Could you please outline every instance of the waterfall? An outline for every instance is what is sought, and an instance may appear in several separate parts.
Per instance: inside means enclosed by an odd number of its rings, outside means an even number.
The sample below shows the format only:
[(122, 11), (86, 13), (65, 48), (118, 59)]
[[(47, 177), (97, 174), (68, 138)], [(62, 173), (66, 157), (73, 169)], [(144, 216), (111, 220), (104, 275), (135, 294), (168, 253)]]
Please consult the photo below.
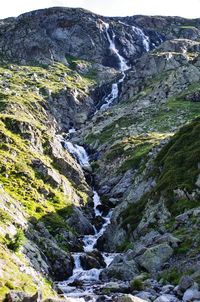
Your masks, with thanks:
[(109, 49), (114, 53), (115, 53), (119, 60), (120, 66), (120, 71), (123, 72), (129, 69), (130, 68), (127, 64), (127, 61), (119, 54), (119, 50), (116, 48), (115, 43), (115, 35), (113, 31), (112, 32), (112, 36), (110, 35), (109, 30), (110, 27), (109, 24), (102, 21), (105, 28), (105, 30), (108, 42), (109, 42)]
[(147, 53), (150, 49), (150, 40), (148, 36), (146, 35), (145, 34), (142, 29), (138, 28), (139, 27), (132, 26), (133, 31), (139, 36), (142, 40), (143, 45)]
[[(103, 234), (105, 232), (106, 228), (110, 222), (111, 217), (112, 213), (112, 209), (107, 216), (103, 216), (100, 212), (97, 207), (101, 204), (100, 198), (97, 192), (94, 190), (93, 200), (95, 217), (100, 216), (105, 220), (103, 224), (101, 229), (98, 231), (95, 230), (95, 235), (87, 235), (83, 236), (84, 252), (80, 253), (73, 253), (72, 255), (74, 259), (75, 267), (74, 267), (72, 276), (65, 281), (59, 283), (59, 288), (63, 291), (66, 298), (76, 297), (79, 299), (75, 301), (90, 301), (95, 302), (96, 300), (94, 292), (96, 285), (100, 282), (99, 277), (102, 269), (93, 268), (88, 270), (84, 270), (81, 265), (80, 257), (88, 252), (92, 252), (97, 241)], [(117, 254), (115, 253), (102, 253), (106, 266), (109, 266), (112, 261)], [(75, 281), (83, 283), (83, 285), (81, 288), (77, 288), (76, 285), (73, 285), (73, 282), (77, 282)], [(84, 297), (88, 298), (85, 300)], [(90, 300), (87, 299), (90, 297)]]
[(109, 24), (102, 21), (102, 22), (104, 26), (107, 39), (109, 43), (109, 48), (117, 57), (119, 61), (120, 70), (122, 74), (122, 77), (117, 82), (112, 84), (112, 86), (111, 93), (105, 98), (104, 103), (100, 108), (100, 110), (104, 110), (108, 109), (115, 99), (117, 99), (117, 98), (119, 94), (119, 87), (118, 89), (119, 84), (123, 82), (125, 78), (125, 71), (126, 71), (130, 68), (127, 64), (127, 61), (119, 54), (119, 50), (116, 48), (115, 41), (115, 33), (112, 31), (111, 30), (112, 34), (111, 36), (109, 32), (110, 27)]
[(83, 147), (76, 144), (72, 144), (71, 142), (67, 140), (68, 141), (64, 141), (64, 145), (65, 147), (69, 152), (71, 154), (75, 157), (81, 166), (85, 168), (90, 167), (89, 159), (89, 155), (88, 157), (87, 153)]

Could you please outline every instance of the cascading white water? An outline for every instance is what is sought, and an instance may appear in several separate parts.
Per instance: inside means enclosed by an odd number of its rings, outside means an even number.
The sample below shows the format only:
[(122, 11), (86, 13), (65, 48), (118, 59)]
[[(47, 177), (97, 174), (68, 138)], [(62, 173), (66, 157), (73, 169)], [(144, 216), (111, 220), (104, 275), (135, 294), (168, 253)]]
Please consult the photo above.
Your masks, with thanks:
[(141, 37), (143, 45), (147, 53), (150, 49), (150, 40), (148, 36), (146, 35), (145, 34), (142, 29), (138, 28), (139, 27), (132, 26), (133, 31), (140, 37)]
[[(64, 292), (66, 297), (73, 297), (83, 298), (79, 301), (85, 301), (84, 296), (93, 296), (92, 300), (86, 300), (89, 301), (96, 301), (93, 292), (93, 285), (95, 286), (99, 281), (99, 277), (102, 269), (93, 268), (89, 270), (84, 270), (81, 265), (80, 257), (88, 252), (92, 252), (97, 241), (103, 234), (107, 227), (110, 222), (111, 215), (113, 214), (111, 210), (107, 216), (103, 216), (98, 209), (98, 206), (101, 205), (100, 197), (96, 191), (94, 191), (93, 201), (94, 205), (94, 209), (95, 217), (99, 216), (104, 217), (105, 221), (101, 229), (98, 231), (95, 230), (95, 235), (86, 235), (83, 237), (84, 249), (84, 253), (73, 253), (73, 256), (75, 265), (72, 276), (66, 281), (59, 283), (59, 288)], [(111, 263), (116, 254), (112, 253), (103, 253), (103, 257), (107, 267)], [(77, 289), (73, 284), (74, 281), (83, 282), (84, 285), (82, 289)]]
[(119, 60), (120, 66), (120, 71), (123, 72), (129, 69), (130, 68), (127, 64), (127, 61), (119, 54), (119, 50), (116, 48), (115, 43), (115, 35), (113, 31), (112, 32), (112, 37), (109, 32), (109, 27), (110, 27), (108, 23), (103, 22), (104, 27), (105, 25), (105, 30), (107, 38), (109, 43), (109, 47), (111, 51), (115, 53)]
[(107, 39), (109, 43), (109, 48), (117, 57), (119, 61), (120, 70), (122, 74), (122, 76), (120, 80), (118, 80), (118, 82), (112, 84), (112, 86), (111, 93), (105, 98), (104, 103), (100, 108), (100, 110), (105, 110), (109, 108), (109, 107), (113, 102), (118, 97), (119, 91), (118, 85), (124, 81), (125, 75), (125, 71), (129, 69), (130, 68), (128, 65), (126, 60), (119, 54), (119, 50), (116, 48), (115, 41), (115, 35), (113, 31), (110, 32), (112, 32), (112, 36), (110, 35), (109, 30), (110, 27), (109, 24), (102, 21), (102, 22), (104, 26)]
[[(63, 291), (65, 296), (73, 300), (70, 301), (85, 302), (84, 297), (87, 297), (88, 302), (96, 302), (95, 294), (93, 292), (93, 288), (99, 281), (99, 277), (102, 269), (93, 268), (88, 270), (84, 270), (81, 265), (81, 256), (88, 252), (92, 252), (97, 241), (103, 234), (105, 232), (106, 228), (110, 222), (112, 210), (105, 216), (101, 213), (98, 207), (102, 204), (98, 194), (94, 189), (93, 201), (93, 205), (94, 213), (95, 217), (101, 216), (104, 220), (104, 223), (98, 232), (94, 226), (95, 235), (87, 235), (83, 236), (83, 246), (84, 252), (74, 253), (72, 255), (74, 259), (74, 267), (72, 276), (65, 281), (59, 283), (59, 288)], [(83, 168), (90, 165), (89, 161), (89, 157), (87, 153), (83, 147), (72, 143), (68, 140), (64, 140), (63, 136), (58, 136), (63, 143), (65, 148), (74, 156)], [(103, 253), (102, 255), (107, 266), (111, 263), (116, 254)], [(77, 286), (73, 284), (75, 282), (80, 282), (84, 285), (80, 288), (77, 288)], [(88, 297), (92, 297), (89, 301)], [(75, 131), (70, 132), (74, 133)]]
[(64, 145), (67, 150), (68, 150), (70, 154), (74, 155), (74, 156), (82, 167), (90, 167), (89, 158), (87, 154), (87, 153), (83, 147), (76, 144), (72, 144), (71, 142), (67, 140), (68, 141), (64, 141)]
[(119, 23), (124, 25), (128, 27), (132, 27), (132, 29), (136, 34), (142, 41), (144, 47), (146, 51), (146, 52), (150, 51), (150, 40), (149, 36), (147, 36), (141, 28), (134, 26), (132, 26), (126, 23), (119, 21)]

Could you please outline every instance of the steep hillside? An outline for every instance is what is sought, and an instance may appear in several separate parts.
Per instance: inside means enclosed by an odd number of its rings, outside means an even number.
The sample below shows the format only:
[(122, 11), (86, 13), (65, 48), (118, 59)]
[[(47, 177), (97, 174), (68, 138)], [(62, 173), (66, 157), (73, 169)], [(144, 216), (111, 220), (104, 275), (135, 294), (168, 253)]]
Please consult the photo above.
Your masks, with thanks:
[[(81, 207), (86, 207), (92, 195), (91, 189), (86, 182), (82, 168), (68, 152), (62, 146), (58, 134), (72, 126), (83, 122), (93, 109), (93, 101), (88, 95), (90, 89), (97, 84), (95, 77), (91, 77), (93, 70), (92, 64), (80, 60), (79, 63), (87, 66), (87, 71), (83, 76), (75, 70), (60, 64), (55, 64), (45, 68), (25, 65), (16, 65), (3, 60), (0, 67), (1, 87), (0, 95), (1, 109), (1, 135), (0, 168), (1, 198), (0, 211), (1, 215), (0, 238), (0, 245), (2, 262), (0, 279), (1, 283), (1, 296), (11, 289), (23, 290), (27, 292), (35, 292), (39, 286), (44, 287), (43, 282), (41, 278), (52, 277), (57, 280), (61, 280), (72, 274), (73, 260), (68, 252), (76, 246), (81, 250), (81, 243), (77, 238), (77, 233), (94, 230), (86, 217), (83, 226), (79, 228), (66, 220)], [(84, 214), (78, 216), (74, 214), (79, 220), (84, 219)], [(44, 288), (45, 296), (50, 293)], [(12, 254), (20, 249), (20, 254)], [(95, 69), (95, 75), (99, 71)]]
[[(5, 301), (39, 301), (47, 297), (67, 296), (66, 301), (127, 301), (125, 297), (118, 297), (123, 293), (134, 294), (145, 301), (168, 302), (192, 301), (200, 299), (199, 238), (198, 234), (200, 203), (200, 41), (200, 19), (190, 20), (177, 17), (155, 17), (137, 16), (122, 18), (103, 17), (81, 9), (61, 8), (52, 8), (28, 13), (15, 18), (0, 20), (0, 222), (0, 301), (8, 294)], [(43, 298), (35, 296), (30, 300), (22, 297), (41, 293)], [(180, 279), (189, 274), (186, 286)], [(188, 289), (193, 296), (186, 299)]]

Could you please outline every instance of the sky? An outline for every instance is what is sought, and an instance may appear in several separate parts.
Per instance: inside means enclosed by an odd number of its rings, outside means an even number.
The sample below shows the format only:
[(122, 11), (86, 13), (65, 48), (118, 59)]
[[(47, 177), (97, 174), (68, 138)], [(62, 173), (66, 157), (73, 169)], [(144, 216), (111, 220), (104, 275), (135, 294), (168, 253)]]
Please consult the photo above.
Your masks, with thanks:
[(159, 15), (180, 16), (188, 18), (200, 18), (200, 0), (7, 0), (3, 1), (3, 4), (0, 10), (0, 19), (13, 16), (17, 16), (22, 13), (37, 9), (51, 7), (55, 6), (76, 7), (81, 7), (92, 11), (99, 14), (106, 16), (124, 16), (140, 14), (149, 15)]

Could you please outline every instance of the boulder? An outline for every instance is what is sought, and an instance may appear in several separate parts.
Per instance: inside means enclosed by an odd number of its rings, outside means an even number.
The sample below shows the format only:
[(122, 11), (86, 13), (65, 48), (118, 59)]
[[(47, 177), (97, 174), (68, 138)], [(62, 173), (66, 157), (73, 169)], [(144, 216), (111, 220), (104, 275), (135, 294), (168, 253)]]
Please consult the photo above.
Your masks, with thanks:
[(73, 208), (73, 212), (69, 219), (67, 221), (68, 224), (76, 230), (76, 232), (82, 235), (85, 235), (94, 234), (94, 229), (92, 225), (83, 213), (80, 208), (74, 207)]
[(179, 285), (179, 289), (181, 292), (185, 292), (186, 290), (192, 286), (193, 286), (194, 282), (194, 280), (189, 276), (183, 276), (180, 280)]
[(96, 253), (94, 252), (86, 254), (81, 255), (80, 258), (81, 265), (84, 270), (91, 270), (89, 269), (95, 268), (99, 269), (105, 267), (106, 265), (104, 261), (103, 256), (97, 251)]
[(115, 282), (109, 282), (104, 283), (104, 284), (101, 288), (101, 292), (105, 294), (108, 293), (122, 293), (126, 294), (130, 293), (130, 286), (128, 282), (122, 282), (124, 281), (120, 282), (119, 281)]
[(137, 297), (149, 302), (153, 301), (152, 300), (154, 301), (156, 299), (156, 295), (152, 292), (154, 291), (149, 292), (147, 291), (142, 291), (140, 292), (136, 295)]
[(24, 292), (23, 292), (12, 291), (7, 294), (6, 295), (5, 302), (40, 302), (41, 300), (41, 293), (37, 292), (35, 295), (31, 296), (27, 294)]
[(196, 92), (191, 93), (185, 96), (185, 99), (192, 102), (200, 102), (200, 91), (196, 91)]
[(140, 256), (138, 256), (136, 260), (139, 265), (147, 270), (148, 272), (153, 273), (154, 273), (162, 268), (163, 264), (171, 257), (173, 253), (173, 249), (166, 243), (162, 243), (153, 247), (147, 248), (145, 252)]
[(52, 187), (56, 188), (60, 186), (62, 181), (61, 178), (61, 177), (56, 171), (51, 168), (47, 166), (39, 159), (33, 159), (32, 161), (32, 165), (35, 170), (43, 177), (45, 182), (49, 183)]
[(139, 274), (139, 271), (136, 262), (132, 259), (128, 259), (124, 258), (121, 256), (116, 256), (113, 261), (107, 268), (102, 271), (100, 275), (100, 279), (104, 281), (117, 280), (129, 281), (133, 279), (135, 276)]
[(164, 294), (160, 296), (153, 302), (178, 302), (181, 300), (177, 299), (174, 295), (166, 294)]
[(138, 297), (128, 294), (129, 295), (125, 295), (118, 297), (115, 298), (114, 302), (146, 302), (146, 300), (144, 300)]
[(191, 289), (187, 289), (184, 294), (182, 299), (183, 301), (184, 302), (188, 302), (196, 300), (200, 300), (200, 291), (197, 290), (197, 289), (189, 288)]

